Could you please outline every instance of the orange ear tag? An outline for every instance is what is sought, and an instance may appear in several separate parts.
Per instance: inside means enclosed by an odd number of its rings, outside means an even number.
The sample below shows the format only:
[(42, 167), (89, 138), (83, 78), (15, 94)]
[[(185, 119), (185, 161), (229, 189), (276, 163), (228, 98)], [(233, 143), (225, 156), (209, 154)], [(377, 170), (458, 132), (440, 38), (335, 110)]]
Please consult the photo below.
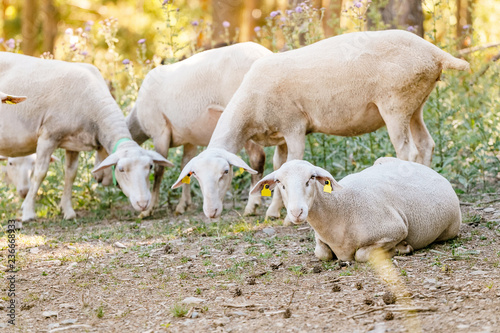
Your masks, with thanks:
[(269, 185), (267, 184), (265, 184), (263, 189), (261, 191), (261, 196), (270, 197), (271, 195), (271, 190), (269, 189)]
[(185, 176), (181, 181), (182, 183), (186, 184), (190, 184), (190, 176), (189, 174)]
[(327, 180), (325, 181), (324, 190), (323, 188), (324, 192), (331, 193), (332, 191), (332, 187), (329, 180)]

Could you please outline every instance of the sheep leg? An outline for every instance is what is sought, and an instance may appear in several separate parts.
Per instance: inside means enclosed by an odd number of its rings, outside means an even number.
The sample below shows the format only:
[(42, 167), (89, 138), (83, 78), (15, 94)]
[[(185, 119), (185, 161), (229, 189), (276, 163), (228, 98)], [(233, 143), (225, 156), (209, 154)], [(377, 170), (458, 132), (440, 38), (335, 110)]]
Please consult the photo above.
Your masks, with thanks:
[(66, 150), (65, 155), (65, 170), (64, 187), (63, 194), (61, 198), (60, 206), (62, 209), (65, 219), (72, 219), (76, 218), (76, 214), (72, 207), (71, 198), (72, 200), (72, 186), (77, 174), (78, 164), (79, 152), (71, 151)]
[(423, 107), (424, 103), (423, 103), (412, 116), (410, 123), (411, 130), (411, 134), (415, 143), (416, 147), (418, 151), (418, 155), (415, 161), (424, 165), (430, 166), (435, 145), (435, 143), (430, 134), (424, 122), (423, 117)]
[[(250, 140), (245, 144), (245, 149), (249, 157), (251, 167), (259, 173), (251, 176), (251, 188), (262, 178), (264, 170), (266, 156), (262, 146), (259, 145)], [(261, 197), (258, 193), (253, 195), (249, 194), (248, 201), (244, 211), (244, 216), (253, 215), (255, 214), (256, 210), (261, 204)]]
[(321, 241), (317, 232), (315, 232), (316, 247), (314, 252), (316, 257), (321, 260), (326, 261), (328, 261), (333, 260), (334, 256), (333, 252), (329, 246), (325, 243)]
[[(359, 262), (366, 262), (372, 259), (372, 255), (375, 250), (383, 250), (386, 254), (388, 258), (392, 257), (395, 253), (396, 249), (396, 246), (403, 242), (399, 239), (400, 240), (388, 239), (387, 238), (379, 241), (374, 244), (357, 249), (355, 253), (355, 260)], [(397, 249), (403, 250), (402, 245)], [(412, 250), (411, 246), (410, 247)]]
[[(283, 202), (280, 191), (276, 190), (273, 194), (271, 205), (269, 207), (266, 212), (266, 218), (279, 218), (281, 209), (283, 206)], [(273, 160), (273, 166), (274, 170), (279, 169), (286, 161), (288, 150), (287, 144), (285, 143), (277, 146), (274, 153)]]
[(390, 116), (386, 117), (382, 116), (386, 124), (389, 136), (394, 147), (398, 158), (403, 160), (415, 162), (418, 155), (418, 151), (416, 146), (411, 135), (409, 123), (410, 123), (409, 119), (402, 119), (396, 118), (394, 114)]
[[(157, 164), (155, 164), (154, 169), (154, 181), (151, 199), (151, 203), (148, 209), (140, 213), (139, 218), (144, 218), (150, 216), (155, 208), (159, 201), (159, 197), (162, 178), (164, 173), (165, 167)], [(167, 158), (170, 145), (170, 132), (166, 129), (161, 135), (157, 136), (153, 136), (153, 143), (155, 147), (155, 151), (164, 157)]]
[[(36, 151), (37, 156), (35, 164), (35, 167), (31, 182), (31, 186), (25, 199), (22, 205), (22, 221), (24, 222), (36, 219), (35, 206), (35, 202), (37, 193), (40, 186), (47, 173), (51, 159), (51, 155), (57, 146), (57, 143), (51, 140), (39, 138)], [(23, 226), (20, 223), (20, 228)]]
[[(177, 214), (183, 214), (192, 203), (190, 187), (190, 184), (182, 184), (182, 194), (178, 204), (176, 207), (175, 212)], [(190, 160), (196, 156), (197, 150), (197, 146), (190, 144), (186, 144), (184, 145), (181, 169), (183, 169)]]

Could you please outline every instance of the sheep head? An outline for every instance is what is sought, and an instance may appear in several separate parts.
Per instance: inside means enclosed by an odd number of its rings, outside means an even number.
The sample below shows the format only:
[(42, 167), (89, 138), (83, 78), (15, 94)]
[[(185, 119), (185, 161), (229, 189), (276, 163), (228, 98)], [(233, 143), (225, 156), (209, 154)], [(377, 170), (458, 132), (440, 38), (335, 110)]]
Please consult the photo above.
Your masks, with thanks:
[(131, 142), (120, 145), (118, 150), (114, 153), (110, 155), (91, 172), (96, 173), (115, 165), (115, 174), (116, 180), (124, 194), (128, 197), (131, 204), (136, 211), (143, 211), (149, 208), (151, 204), (151, 197), (149, 176), (154, 164), (161, 165), (167, 167), (174, 167), (172, 163), (156, 152), (146, 150), (140, 147), (135, 142)]
[(225, 194), (230, 186), (233, 174), (232, 166), (242, 168), (253, 175), (258, 172), (249, 167), (241, 158), (223, 149), (215, 148), (208, 148), (186, 164), (177, 180), (172, 187), (173, 189), (181, 186), (183, 182), (189, 183), (189, 177), (193, 176), (198, 180), (203, 196), (203, 210), (205, 215), (209, 218), (216, 218), (220, 217), (223, 207), (223, 199)]
[(338, 190), (342, 188), (333, 178), (329, 172), (306, 161), (298, 160), (294, 160), (285, 163), (277, 170), (266, 176), (256, 184), (250, 193), (262, 193), (262, 190), (271, 190), (277, 187), (281, 193), (285, 205), (287, 209), (287, 215), (293, 224), (298, 224), (304, 223), (307, 219), (309, 211), (317, 195), (318, 191), (328, 190), (329, 185), (331, 190)]

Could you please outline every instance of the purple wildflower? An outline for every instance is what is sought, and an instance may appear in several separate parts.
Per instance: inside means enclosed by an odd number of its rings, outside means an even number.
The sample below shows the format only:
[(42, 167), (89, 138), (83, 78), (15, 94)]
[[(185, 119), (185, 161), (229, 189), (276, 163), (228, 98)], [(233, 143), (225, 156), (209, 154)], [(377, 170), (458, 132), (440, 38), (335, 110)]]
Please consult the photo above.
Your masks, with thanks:
[(286, 22), (286, 17), (282, 16), (284, 17), (282, 17), (279, 19), (283, 22)]
[[(163, 6), (167, 4), (171, 3), (171, 0), (164, 0), (162, 3)], [(173, 2), (173, 0), (172, 0), (172, 4)]]
[(227, 21), (223, 21), (223, 23), (222, 24), (224, 28), (229, 28), (230, 27), (230, 23)]
[(295, 11), (291, 10), (287, 10), (286, 13), (288, 15), (290, 15)]
[(72, 28), (68, 28), (65, 30), (65, 34), (68, 35), (73, 35), (73, 30)]
[(82, 51), (80, 54), (84, 56), (87, 56), (88, 54), (88, 52), (86, 51)]
[(407, 31), (411, 32), (415, 32), (416, 30), (414, 26), (408, 26)]
[(261, 31), (261, 27), (260, 26), (256, 26), (254, 29), (254, 30), (256, 33), (260, 31)]
[(128, 59), (124, 59), (122, 62), (122, 64), (126, 65), (130, 64), (130, 60)]
[(144, 44), (146, 41), (147, 40), (143, 38), (139, 40), (138, 39), (138, 44)]
[(94, 21), (90, 20), (86, 22), (86, 25), (91, 26), (95, 25), (94, 24)]
[(4, 42), (4, 38), (0, 38), (0, 43), (3, 43)]
[(361, 8), (362, 7), (362, 3), (361, 2), (358, 2), (354, 3), (354, 6), (357, 8)]
[(14, 49), (16, 45), (15, 42), (16, 41), (12, 38), (6, 41), (6, 46), (11, 49)]
[(191, 25), (195, 27), (199, 25), (199, 22), (196, 20), (195, 20), (191, 22)]
[(282, 13), (278, 10), (277, 11), (273, 11), (270, 13), (270, 17), (273, 18), (274, 18)]
[(301, 6), (297, 6), (295, 9), (295, 12), (298, 13), (302, 13), (303, 12), (303, 8)]
[(470, 25), (468, 24), (464, 25), (463, 28), (464, 30), (468, 30), (470, 27)]

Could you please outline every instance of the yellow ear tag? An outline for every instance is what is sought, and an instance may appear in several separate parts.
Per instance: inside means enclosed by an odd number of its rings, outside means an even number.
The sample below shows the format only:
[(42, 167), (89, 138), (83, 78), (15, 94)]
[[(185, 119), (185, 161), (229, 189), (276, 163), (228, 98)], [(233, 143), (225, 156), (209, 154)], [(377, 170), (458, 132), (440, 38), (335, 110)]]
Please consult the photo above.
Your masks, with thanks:
[(243, 174), (244, 173), (244, 169), (241, 167), (239, 168), (240, 174)]
[(14, 102), (15, 101), (9, 100), (8, 99), (4, 102), (7, 104), (18, 104)]
[(186, 175), (182, 180), (181, 182), (185, 184), (190, 184), (190, 175)]
[(261, 196), (270, 197), (271, 195), (271, 190), (269, 189), (269, 185), (267, 184), (265, 184), (263, 189), (261, 191)]
[(332, 187), (329, 180), (327, 180), (325, 181), (324, 190), (323, 188), (324, 192), (331, 193), (332, 191)]

